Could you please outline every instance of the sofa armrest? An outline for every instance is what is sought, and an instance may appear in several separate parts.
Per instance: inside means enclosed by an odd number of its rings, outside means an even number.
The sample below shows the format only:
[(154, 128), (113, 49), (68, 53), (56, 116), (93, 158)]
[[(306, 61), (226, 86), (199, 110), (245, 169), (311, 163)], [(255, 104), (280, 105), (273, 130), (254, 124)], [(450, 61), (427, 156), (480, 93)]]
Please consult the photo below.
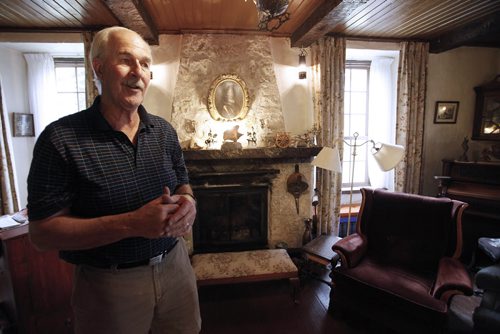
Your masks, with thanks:
[(444, 257), (440, 260), (439, 264), (437, 276), (433, 289), (432, 294), (435, 298), (448, 301), (450, 297), (456, 294), (472, 295), (473, 289), (472, 281), (463, 264), (459, 260), (448, 257)]
[(343, 238), (333, 245), (332, 250), (338, 253), (341, 259), (341, 266), (349, 268), (356, 266), (364, 256), (367, 249), (367, 242), (365, 238), (358, 234), (354, 233)]

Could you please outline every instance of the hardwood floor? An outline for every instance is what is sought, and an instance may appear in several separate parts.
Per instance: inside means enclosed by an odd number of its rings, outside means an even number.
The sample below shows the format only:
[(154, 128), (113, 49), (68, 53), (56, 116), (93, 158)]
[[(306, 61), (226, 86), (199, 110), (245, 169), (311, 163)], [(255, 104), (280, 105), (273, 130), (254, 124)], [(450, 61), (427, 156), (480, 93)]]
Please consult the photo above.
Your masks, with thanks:
[[(200, 287), (199, 291), (202, 320), (202, 329), (201, 334), (293, 334), (297, 333), (312, 334), (358, 334), (371, 332), (358, 327), (362, 324), (350, 324), (336, 319), (327, 312), (328, 308), (330, 287), (324, 283), (309, 277), (301, 280), (301, 288), (298, 305), (294, 303), (291, 296), (291, 287), (287, 281), (277, 281)], [(326, 271), (319, 276), (324, 279), (329, 279)]]

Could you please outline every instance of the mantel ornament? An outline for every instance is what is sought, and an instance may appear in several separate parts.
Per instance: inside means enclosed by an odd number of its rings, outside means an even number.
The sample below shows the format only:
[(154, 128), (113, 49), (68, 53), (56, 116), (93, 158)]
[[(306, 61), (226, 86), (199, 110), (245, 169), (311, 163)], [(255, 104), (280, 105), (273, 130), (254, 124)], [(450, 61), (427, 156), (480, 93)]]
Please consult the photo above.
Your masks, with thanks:
[(212, 118), (217, 121), (230, 121), (241, 120), (245, 118), (249, 109), (249, 102), (248, 91), (245, 82), (235, 74), (222, 74), (213, 81), (210, 88), (208, 98), (208, 110)]

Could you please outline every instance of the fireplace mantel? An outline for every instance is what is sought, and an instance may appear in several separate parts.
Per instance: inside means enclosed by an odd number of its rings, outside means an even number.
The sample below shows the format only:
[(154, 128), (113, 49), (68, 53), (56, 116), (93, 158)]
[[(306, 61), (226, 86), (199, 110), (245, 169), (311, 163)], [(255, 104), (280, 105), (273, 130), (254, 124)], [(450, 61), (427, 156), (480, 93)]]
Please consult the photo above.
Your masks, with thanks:
[(187, 165), (197, 164), (209, 161), (211, 164), (218, 163), (224, 164), (239, 163), (243, 162), (248, 163), (256, 162), (263, 163), (302, 163), (311, 162), (313, 157), (318, 154), (322, 147), (279, 148), (274, 147), (270, 148), (250, 148), (246, 149), (229, 151), (217, 150), (184, 150), (183, 154)]

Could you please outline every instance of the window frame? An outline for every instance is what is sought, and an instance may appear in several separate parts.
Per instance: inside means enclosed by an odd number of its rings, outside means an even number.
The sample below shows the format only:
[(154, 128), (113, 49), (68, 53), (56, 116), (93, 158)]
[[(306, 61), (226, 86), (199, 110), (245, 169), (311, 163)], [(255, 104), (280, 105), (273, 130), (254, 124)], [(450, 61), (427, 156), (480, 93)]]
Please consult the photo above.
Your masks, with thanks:
[[(76, 82), (75, 83), (76, 91), (68, 92), (62, 92), (58, 90), (56, 92), (57, 95), (62, 94), (76, 94), (77, 103), (78, 107), (75, 112), (82, 110), (86, 108), (86, 102), (84, 102), (82, 106), (80, 103), (80, 99), (79, 98), (82, 93), (85, 98), (86, 92), (86, 88), (84, 84), (83, 88), (83, 92), (79, 90), (77, 68), (84, 68), (84, 83), (85, 81), (85, 61), (83, 57), (53, 57), (54, 65), (54, 69), (65, 67), (69, 68), (73, 68), (75, 72), (75, 78)], [(57, 79), (57, 74), (55, 73), (56, 81)]]
[[(345, 69), (345, 74), (347, 75), (348, 70), (358, 69), (366, 70), (366, 89), (365, 126), (364, 133), (367, 134), (369, 121), (369, 96), (370, 72), (371, 60), (346, 60)], [(344, 144), (344, 158), (349, 155), (349, 159), (343, 159), (344, 164), (348, 163), (347, 173), (342, 173), (342, 192), (350, 192), (351, 182), (350, 183), (351, 177), (352, 166), (351, 164), (353, 147)], [(357, 152), (355, 169), (360, 162), (358, 157), (360, 156), (360, 151), (364, 152), (363, 157), (365, 168), (364, 182), (353, 182), (353, 189), (358, 190), (362, 187), (366, 186), (370, 186), (368, 171), (368, 149), (366, 145), (356, 147)], [(354, 138), (350, 132), (347, 136), (344, 132), (344, 141), (354, 144), (353, 143)], [(367, 136), (361, 133), (357, 140), (358, 145), (364, 142)], [(352, 116), (351, 109), (347, 114), (344, 108), (344, 123), (347, 118)], [(344, 99), (346, 99), (346, 88), (344, 91)], [(353, 90), (349, 90), (349, 96)], [(352, 87), (352, 82), (350, 79), (349, 81)], [(350, 102), (348, 106), (352, 106)], [(348, 124), (351, 124), (350, 119)]]

